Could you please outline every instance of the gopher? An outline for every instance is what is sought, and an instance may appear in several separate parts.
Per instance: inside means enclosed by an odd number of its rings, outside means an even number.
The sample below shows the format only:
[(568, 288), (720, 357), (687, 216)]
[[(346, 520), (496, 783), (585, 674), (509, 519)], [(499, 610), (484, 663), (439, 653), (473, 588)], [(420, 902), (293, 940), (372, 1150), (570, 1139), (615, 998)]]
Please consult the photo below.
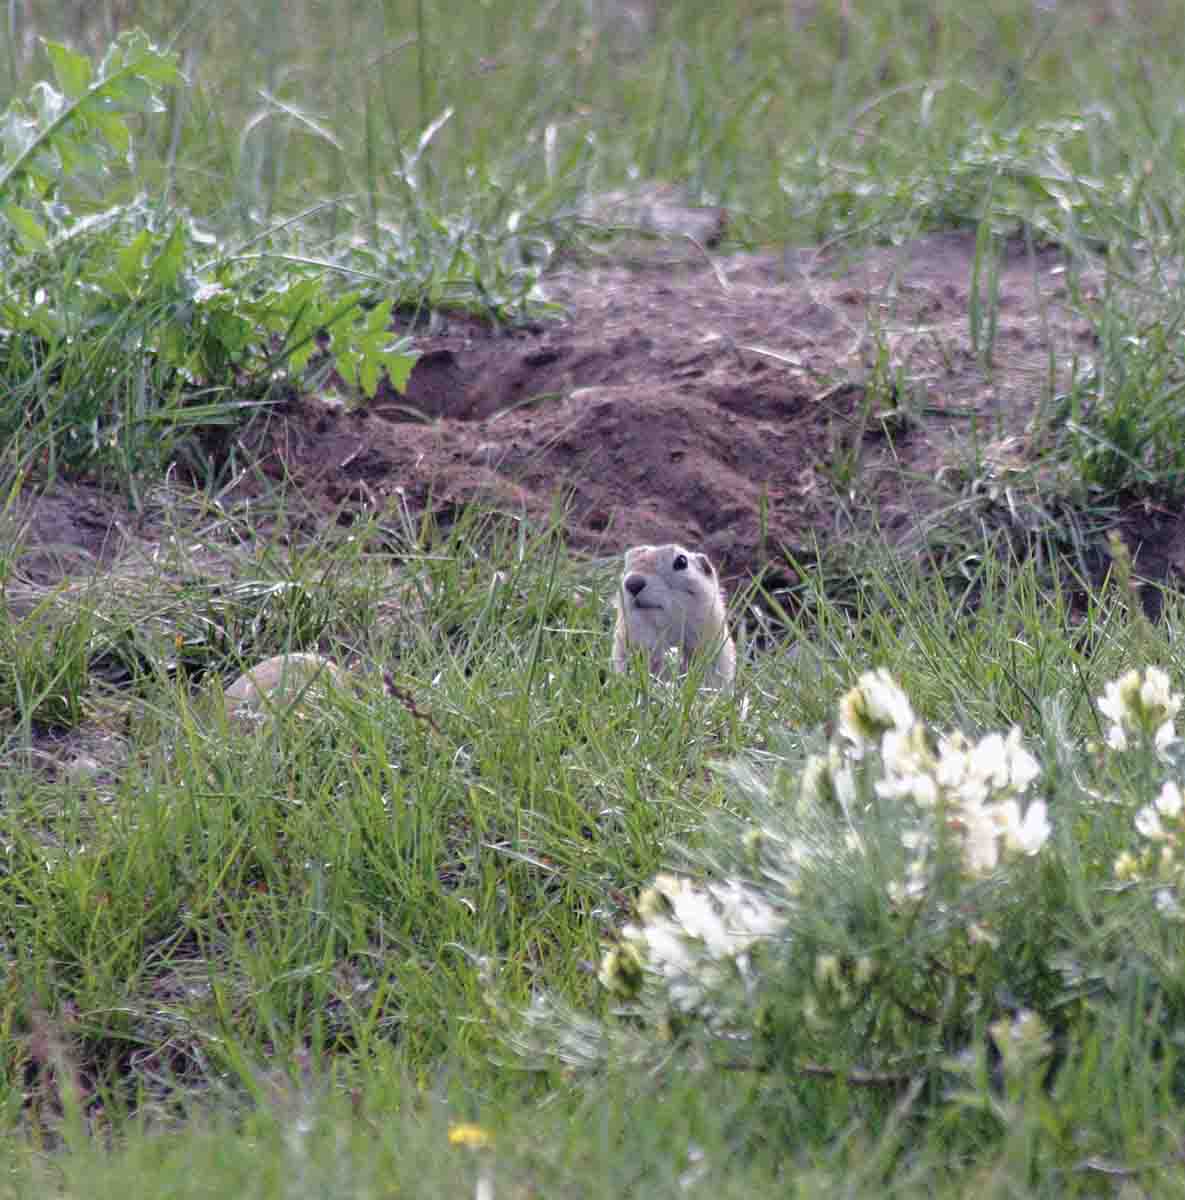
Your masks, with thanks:
[(322, 656), (311, 653), (277, 654), (247, 671), (224, 691), (229, 715), (239, 719), (276, 707), (283, 708), (303, 697), (319, 698), (324, 696), (326, 684), (342, 690), (347, 684), (348, 676), (341, 668)]
[(668, 651), (678, 650), (680, 670), (687, 671), (693, 655), (701, 652), (713, 656), (704, 678), (710, 686), (730, 690), (735, 676), (736, 648), (727, 628), (725, 603), (714, 566), (705, 554), (692, 552), (677, 544), (635, 546), (627, 551), (618, 597), (612, 664), (617, 673), (626, 670), (630, 653), (639, 648), (648, 653), (650, 671), (661, 676), (667, 671)]

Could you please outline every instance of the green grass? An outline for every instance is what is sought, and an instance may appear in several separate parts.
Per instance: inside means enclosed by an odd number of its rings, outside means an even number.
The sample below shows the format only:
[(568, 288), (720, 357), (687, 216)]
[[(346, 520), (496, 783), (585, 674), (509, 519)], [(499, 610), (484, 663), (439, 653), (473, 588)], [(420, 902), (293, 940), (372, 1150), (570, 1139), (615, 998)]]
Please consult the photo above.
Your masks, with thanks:
[[(819, 600), (790, 653), (766, 654), (746, 665), (741, 697), (711, 699), (606, 674), (610, 569), (571, 561), (551, 536), (467, 523), (429, 548), (406, 545), (393, 562), (362, 561), (352, 541), (318, 540), (295, 558), (342, 620), (314, 626), (321, 645), (388, 664), (395, 691), (376, 678), (250, 731), (225, 724), (205, 689), (277, 644), (262, 625), (258, 644), (211, 642), (202, 686), (168, 666), (171, 639), (142, 632), (135, 687), (85, 691), (95, 725), (121, 728), (127, 755), (107, 771), (57, 777), (11, 746), (0, 830), (6, 849), (0, 917), (10, 972), (1, 1013), (5, 1113), (14, 1131), (12, 1185), (36, 1194), (50, 1172), (67, 1194), (133, 1180), (182, 1195), (237, 1190), (248, 1172), (259, 1195), (315, 1193), (330, 1178), (361, 1196), (408, 1144), (432, 1161), (451, 1121), (478, 1120), (497, 1136), (496, 1174), (509, 1188), (545, 1185), (606, 1196), (623, 1192), (767, 1186), (792, 1163), (822, 1193), (849, 1176), (856, 1190), (952, 1186), (987, 1172), (1006, 1187), (1062, 1188), (1083, 1161), (1168, 1162), (1169, 1142), (1144, 1124), (1146, 1111), (1178, 1108), (1172, 1037), (1149, 1036), (1148, 1013), (1176, 1003), (1173, 931), (1141, 900), (1115, 893), (1109, 864), (1132, 840), (1131, 815), (1144, 792), (1121, 772), (1096, 781), (1134, 796), (1111, 811), (1092, 808), (1087, 780), (1101, 771), (1081, 746), (1100, 732), (1091, 701), (1130, 662), (1161, 661), (1180, 678), (1172, 634), (1181, 617), (1171, 601), (1162, 628), (1133, 621), (1121, 589), (1093, 600), (1083, 647), (1064, 597), (1045, 589), (1033, 567), (985, 557), (974, 614), (906, 565), (870, 572), (849, 603)], [(987, 1060), (920, 1069), (910, 1056), (896, 1061), (918, 1084), (846, 1087), (830, 1077), (875, 1072), (901, 1029), (805, 1051), (791, 1036), (781, 1064), (741, 1068), (753, 1048), (727, 1040), (734, 1070), (701, 1072), (722, 1050), (695, 1037), (681, 1055), (644, 1018), (617, 1027), (594, 976), (604, 937), (628, 915), (626, 903), (663, 865), (681, 859), (698, 875), (742, 870), (737, 821), (794, 830), (798, 765), (855, 675), (875, 663), (890, 663), (927, 720), (976, 732), (1018, 723), (1047, 766), (1058, 845), (996, 915), (1012, 944), (978, 964), (963, 993), (989, 1004), (952, 1020), (947, 1055), (985, 1045), (983, 1026), (1015, 1008), (1039, 1004), (1069, 1041), (1055, 1088), (1004, 1099)], [(70, 600), (105, 655), (145, 611), (183, 615), (172, 562), (131, 588), (124, 574), (108, 594), (82, 590)], [(828, 937), (855, 957), (862, 936), (842, 908), (870, 895), (850, 864), (822, 880), (830, 899), (798, 934), (809, 958)], [(483, 1157), (455, 1147), (426, 1181), (400, 1167), (389, 1186), (435, 1192), (472, 1177)], [(773, 793), (709, 769), (743, 753), (761, 775), (781, 762)], [(521, 1012), (542, 995), (577, 1022), (522, 1026)], [(405, 604), (390, 627), (367, 618), (395, 595)], [(801, 990), (771, 978), (770, 1004), (793, 1005)], [(936, 932), (896, 953), (946, 954)], [(224, 593), (247, 592), (247, 576), (227, 574)]]
[[(1101, 588), (1094, 524), (1121, 500), (1175, 505), (1181, 497), (1181, 17), (1174, 4), (957, 3), (666, 5), (640, 34), (581, 5), (489, 4), (69, 4), (32, 2), (5, 8), (0, 107), (54, 76), (40, 35), (101, 58), (120, 18), (176, 52), (180, 76), (115, 92), (134, 157), (111, 128), (70, 127), (0, 186), (0, 379), (4, 496), (65, 476), (113, 478), (143, 514), (170, 514), (159, 550), (46, 592), (21, 577), (19, 525), (6, 506), (0, 635), (0, 1115), (1, 1195), (458, 1195), (490, 1171), (496, 1195), (883, 1194), (1061, 1195), (1180, 1191), (1182, 967), (1177, 926), (1149, 885), (1116, 880), (1115, 860), (1144, 846), (1132, 818), (1181, 767), (1150, 752), (1109, 757), (1094, 700), (1125, 669), (1160, 663), (1181, 686), (1180, 602), (1170, 594), (1154, 627), (1131, 600), (1123, 555)], [(1058, 478), (1056, 495), (1018, 486), (1012, 527), (972, 494), (906, 558), (835, 545), (784, 595), (779, 646), (746, 658), (737, 696), (710, 698), (607, 673), (613, 564), (572, 558), (555, 531), (468, 512), (448, 531), (398, 518), (389, 527), (302, 536), (283, 510), (236, 509), (219, 489), (243, 464), (229, 431), (303, 375), (323, 328), (360, 386), (373, 383), (390, 309), (461, 305), (506, 322), (540, 311), (534, 285), (553, 254), (585, 236), (583, 200), (635, 178), (678, 182), (692, 199), (727, 204), (736, 243), (864, 244), (957, 225), (979, 232), (969, 340), (984, 371), (997, 350), (996, 256), (1008, 235), (1065, 247), (1069, 296), (1098, 336), (1057, 395), (1053, 365), (1032, 441)], [(892, 869), (905, 818), (869, 802), (844, 823), (799, 806), (805, 755), (827, 747), (838, 701), (864, 670), (884, 665), (935, 729), (1020, 730), (1040, 760), (1054, 834), (1047, 849), (980, 888), (959, 882), (905, 931), (893, 924), (881, 875), (845, 857), (854, 827)], [(726, 1035), (652, 1004), (622, 1013), (595, 978), (603, 949), (655, 873), (677, 862), (699, 879), (750, 877), (754, 828), (766, 839), (761, 886), (794, 914), (793, 935), (769, 950)], [(247, 729), (224, 722), (212, 697), (247, 665), (289, 648), (365, 663), (359, 686)], [(867, 422), (924, 401), (879, 341)], [(1052, 1058), (1010, 1059), (998, 1022), (1034, 1010), (1052, 1036)], [(870, 953), (893, 965), (847, 1010), (834, 981)], [(789, 894), (775, 848), (806, 837), (815, 863)], [(161, 504), (161, 471), (177, 462), (206, 490)], [(448, 1145), (450, 1124), (488, 1127), (494, 1150)], [(998, 937), (990, 950), (958, 940), (972, 913)], [(861, 461), (835, 464), (837, 489), (859, 491)], [(818, 1026), (804, 1018), (830, 1001), (845, 1018)], [(78, 167), (59, 178), (53, 147)], [(287, 538), (258, 536), (265, 515)]]
[[(485, 5), (461, 14), (413, 3), (340, 4), (332, 21), (314, 5), (124, 5), (122, 19), (179, 50), (187, 82), (145, 148), (142, 180), (169, 187), (222, 230), (249, 232), (325, 203), (317, 228), (345, 232), (370, 223), (373, 242), (396, 249), (401, 239), (423, 237), (431, 214), (465, 214), (489, 236), (507, 235), (506, 217), (547, 222), (559, 205), (620, 181), (627, 170), (681, 181), (745, 212), (762, 235), (831, 238), (841, 229), (894, 228), (979, 218), (989, 193), (1004, 210), (1022, 212), (1052, 199), (1073, 201), (1081, 226), (1105, 230), (1123, 211), (1176, 193), (1171, 86), (1180, 65), (1171, 5), (1134, 4), (1131, 19), (1097, 20), (1104, 3), (1035, 8), (1027, 3), (998, 3), (970, 14), (959, 3), (898, 1), (841, 14), (839, 6), (748, 3), (713, 12), (691, 5), (662, 6), (650, 34), (631, 42), (609, 5), (599, 21), (592, 6)], [(30, 33), (102, 49), (109, 19), (102, 6), (33, 5), (3, 90), (20, 95), (46, 63)], [(1107, 184), (1115, 176), (1131, 180), (1126, 195), (1111, 195)], [(409, 200), (410, 211), (393, 224), (391, 204)]]
[[(261, 401), (274, 400), (278, 375), (304, 373), (321, 329), (330, 332), (340, 372), (370, 395), (384, 363), (395, 379), (411, 366), (388, 353), (387, 307), (464, 306), (503, 322), (541, 311), (538, 276), (556, 252), (596, 235), (583, 216), (588, 197), (635, 179), (678, 182), (691, 200), (727, 205), (736, 241), (864, 244), (959, 225), (979, 230), (969, 327), (973, 351), (990, 370), (999, 316), (993, 274), (1005, 235), (1065, 246), (1071, 296), (1098, 333), (1098, 354), (1082, 354), (1064, 396), (1049, 395), (1042, 413), (1059, 427), (1058, 455), (1091, 495), (1181, 491), (1172, 431), (1179, 407), (1180, 118), (1172, 102), (1182, 70), (1172, 6), (1147, 0), (1124, 15), (1108, 4), (997, 3), (971, 14), (959, 3), (904, 1), (849, 10), (833, 1), (814, 5), (662, 6), (641, 36), (612, 7), (487, 4), (458, 15), (421, 4), (337, 5), (333, 19), (311, 5), (11, 5), (14, 40), (0, 70), (0, 96), (55, 112), (32, 84), (49, 73), (67, 96), (82, 77), (74, 60), (37, 39), (69, 39), (77, 51), (102, 51), (116, 22), (139, 23), (170, 56), (153, 61), (146, 86), (109, 85), (106, 109), (128, 117), (115, 142), (108, 123), (59, 130), (56, 143), (0, 184), (8, 247), (0, 374), (21, 418), (0, 425), (15, 468), (112, 472), (138, 504), (137, 480), (177, 458), (199, 473), (212, 471), (193, 438), (237, 423)], [(1104, 295), (1080, 286), (1087, 250), (1106, 252)], [(14, 147), (28, 134), (19, 120), (8, 129)]]

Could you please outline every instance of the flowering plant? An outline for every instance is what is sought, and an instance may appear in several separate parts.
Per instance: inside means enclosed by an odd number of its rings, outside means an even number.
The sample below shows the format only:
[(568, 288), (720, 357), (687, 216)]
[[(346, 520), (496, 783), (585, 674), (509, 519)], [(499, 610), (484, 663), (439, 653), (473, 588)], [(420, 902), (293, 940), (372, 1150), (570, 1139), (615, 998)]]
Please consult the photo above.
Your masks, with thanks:
[[(1000, 945), (1017, 892), (1012, 876), (1041, 854), (1052, 833), (1047, 807), (1039, 789), (1042, 769), (1016, 729), (972, 739), (960, 732), (936, 732), (917, 717), (907, 695), (884, 669), (865, 673), (839, 703), (836, 731), (825, 750), (808, 756), (790, 784), (764, 781), (743, 764), (733, 764), (732, 776), (761, 818), (732, 840), (735, 852), (726, 878), (701, 882), (663, 874), (640, 896), (635, 917), (605, 951), (598, 977), (617, 1005), (652, 1014), (665, 1031), (686, 1027), (688, 1016), (736, 1044), (741, 1030), (759, 1055), (791, 1031), (796, 1053), (842, 1029), (862, 1028), (865, 1034), (908, 1013), (921, 1030), (943, 991), (974, 967), (978, 956)], [(886, 987), (899, 1003), (884, 1004)]]
[(886, 670), (867, 671), (840, 700), (831, 737), (812, 747), (789, 735), (777, 755), (735, 761), (724, 768), (746, 821), (723, 822), (681, 874), (662, 873), (640, 895), (632, 916), (605, 948), (598, 974), (608, 1011), (599, 1022), (541, 993), (512, 1039), (518, 1051), (549, 1052), (570, 1068), (653, 1058), (688, 1038), (737, 1067), (893, 1089), (938, 1076), (962, 1104), (977, 1104), (990, 1057), (1004, 1093), (1017, 1102), (1042, 1093), (1072, 1036), (1095, 1037), (1108, 1017), (1096, 997), (1122, 992), (1126, 1003), (1162, 1005), (1185, 1018), (1185, 990), (1172, 982), (1185, 966), (1170, 920), (1185, 914), (1185, 779), (1173, 775), (1180, 743), (1174, 724), (1182, 703), (1164, 671), (1151, 666), (1106, 684), (1096, 706), (1105, 741), (1094, 751), (1067, 731), (1064, 707), (1053, 697), (1042, 710), (1045, 745), (1031, 750), (1018, 728), (980, 734), (935, 728), (918, 716), (911, 699)]

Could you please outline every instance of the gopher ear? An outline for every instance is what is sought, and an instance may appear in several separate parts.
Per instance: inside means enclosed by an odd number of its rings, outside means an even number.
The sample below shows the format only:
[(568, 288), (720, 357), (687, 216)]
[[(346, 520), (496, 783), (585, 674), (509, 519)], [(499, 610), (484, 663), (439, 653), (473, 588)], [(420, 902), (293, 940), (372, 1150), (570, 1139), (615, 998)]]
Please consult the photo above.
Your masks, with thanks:
[(715, 571), (713, 565), (708, 557), (702, 553), (695, 556), (702, 571), (708, 575), (714, 575)]

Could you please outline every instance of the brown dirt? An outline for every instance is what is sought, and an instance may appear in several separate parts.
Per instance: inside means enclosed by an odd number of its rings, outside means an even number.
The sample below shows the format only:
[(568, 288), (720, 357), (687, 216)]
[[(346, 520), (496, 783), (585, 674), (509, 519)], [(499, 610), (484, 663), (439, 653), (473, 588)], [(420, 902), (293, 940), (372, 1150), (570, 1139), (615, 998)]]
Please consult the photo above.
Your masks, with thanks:
[[(543, 521), (562, 497), (574, 546), (608, 554), (640, 541), (675, 540), (705, 548), (735, 577), (777, 561), (783, 549), (826, 540), (875, 508), (886, 536), (905, 537), (929, 514), (958, 498), (958, 483), (939, 483), (942, 466), (966, 466), (973, 429), (981, 445), (1022, 429), (1048, 377), (1048, 335), (1061, 358), (1086, 348), (1090, 327), (1064, 308), (1063, 263), (1057, 250), (1010, 250), (1002, 266), (995, 370), (986, 373), (969, 347), (968, 300), (975, 244), (969, 234), (951, 233), (846, 260), (840, 252), (805, 251), (562, 269), (546, 279), (548, 297), (562, 306), (567, 317), (507, 333), (464, 320), (416, 340), (421, 354), (404, 396), (384, 395), (354, 412), (310, 398), (292, 406), (257, 445), (268, 475), (290, 478), (304, 495), (346, 522), (352, 513), (387, 505), (398, 492), (413, 511), (449, 512), (475, 496)], [(893, 404), (897, 378), (908, 423), (879, 420)]]
[[(403, 396), (388, 391), (351, 410), (336, 396), (307, 396), (270, 412), (247, 436), (266, 476), (293, 483), (313, 515), (343, 523), (399, 503), (447, 522), (461, 503), (478, 498), (544, 523), (562, 500), (572, 546), (603, 555), (641, 541), (676, 540), (708, 550), (732, 579), (778, 563), (786, 551), (871, 529), (902, 545), (967, 492), (971, 463), (988, 483), (1024, 466), (1026, 424), (1048, 384), (1050, 349), (1059, 365), (1091, 350), (1091, 326), (1067, 307), (1061, 252), (1010, 246), (1001, 265), (994, 367), (986, 371), (969, 345), (968, 305), (974, 255), (972, 234), (949, 233), (849, 256), (838, 250), (721, 255), (695, 251), (608, 265), (569, 264), (546, 277), (546, 293), (566, 315), (509, 332), (457, 317), (415, 337), (421, 356)], [(29, 511), (36, 569), (48, 576), (72, 559), (97, 562), (119, 541), (128, 511), (98, 491), (74, 487), (48, 495)], [(1162, 573), (1178, 571), (1185, 539), (1175, 517), (1153, 515), (1139, 531)], [(908, 419), (902, 424), (890, 410), (898, 397)]]

